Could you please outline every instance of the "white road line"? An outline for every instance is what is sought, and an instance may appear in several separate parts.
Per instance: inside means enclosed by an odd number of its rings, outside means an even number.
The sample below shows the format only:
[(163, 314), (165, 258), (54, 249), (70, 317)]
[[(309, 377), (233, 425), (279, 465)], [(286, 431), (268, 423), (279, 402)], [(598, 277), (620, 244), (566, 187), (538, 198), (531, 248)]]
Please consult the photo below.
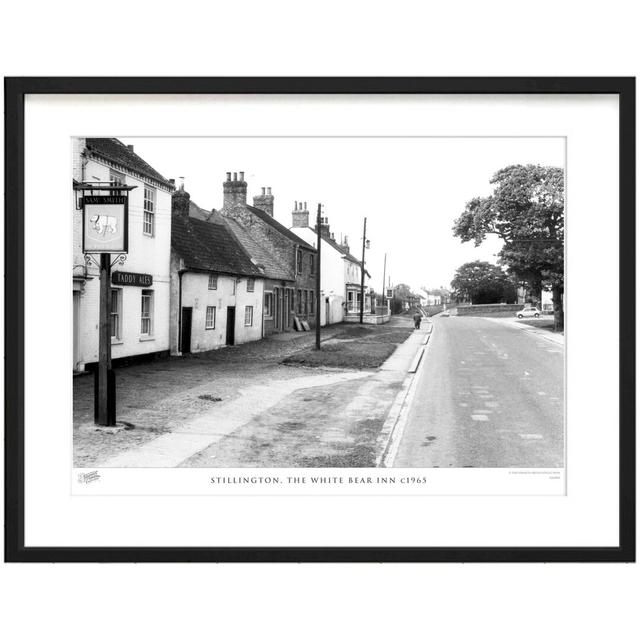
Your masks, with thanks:
[(472, 420), (477, 421), (488, 421), (489, 419), (487, 415), (481, 414), (472, 414), (471, 416)]

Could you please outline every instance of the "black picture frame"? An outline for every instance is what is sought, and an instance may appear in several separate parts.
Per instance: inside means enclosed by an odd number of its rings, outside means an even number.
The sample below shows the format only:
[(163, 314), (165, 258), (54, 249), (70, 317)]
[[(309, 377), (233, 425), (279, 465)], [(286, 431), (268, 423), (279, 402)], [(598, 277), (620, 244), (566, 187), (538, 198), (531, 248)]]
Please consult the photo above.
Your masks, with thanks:
[[(17, 77), (5, 79), (5, 487), (5, 561), (12, 562), (635, 562), (635, 171), (635, 78), (623, 77), (293, 77)], [(24, 319), (24, 199), (24, 101), (27, 94), (615, 94), (619, 97), (620, 299), (625, 301), (620, 310), (619, 395), (619, 545), (610, 547), (184, 547), (26, 547), (24, 536), (25, 499), (24, 482)]]

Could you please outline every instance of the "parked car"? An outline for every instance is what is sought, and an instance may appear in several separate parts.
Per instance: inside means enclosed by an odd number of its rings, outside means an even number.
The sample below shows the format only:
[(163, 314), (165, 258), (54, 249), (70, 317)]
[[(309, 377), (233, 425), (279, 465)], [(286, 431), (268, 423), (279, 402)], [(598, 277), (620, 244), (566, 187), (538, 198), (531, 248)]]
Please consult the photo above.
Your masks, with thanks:
[(538, 318), (541, 314), (540, 310), (536, 307), (528, 307), (516, 312), (517, 318), (522, 319), (520, 318), (531, 317)]

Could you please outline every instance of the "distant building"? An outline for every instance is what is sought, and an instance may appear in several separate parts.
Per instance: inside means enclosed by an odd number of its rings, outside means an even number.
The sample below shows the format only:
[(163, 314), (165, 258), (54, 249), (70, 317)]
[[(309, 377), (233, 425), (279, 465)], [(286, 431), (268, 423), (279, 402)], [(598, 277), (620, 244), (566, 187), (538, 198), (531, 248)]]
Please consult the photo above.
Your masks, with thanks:
[(210, 215), (190, 200), (190, 195), (182, 187), (173, 194), (171, 245), (171, 353), (175, 355), (212, 350), (221, 347), (261, 339), (263, 335), (263, 309), (264, 279), (263, 270), (258, 267), (230, 229), (225, 219), (219, 214)]
[[(169, 353), (169, 277), (171, 194), (174, 189), (172, 182), (166, 179), (134, 152), (133, 146), (124, 144), (115, 138), (74, 138), (73, 143), (73, 178), (76, 183), (101, 182), (137, 187), (129, 192), (129, 249), (125, 263), (114, 265), (111, 292), (111, 324), (112, 360)], [(86, 264), (82, 248), (82, 211), (73, 209), (73, 369), (80, 372), (98, 361), (99, 294), (99, 269), (93, 262)]]
[[(322, 242), (321, 259), (321, 292), (322, 296), (321, 317), (321, 325), (342, 322), (348, 314), (359, 314), (361, 287), (361, 262), (350, 253), (347, 237), (339, 244), (335, 239), (334, 234), (330, 232), (328, 218), (323, 216), (320, 229)], [(317, 230), (309, 225), (309, 212), (305, 202), (295, 202), (292, 218), (291, 230), (315, 248), (317, 243)], [(365, 271), (365, 313), (371, 313), (372, 302), (368, 284), (369, 274)]]
[(296, 328), (296, 320), (308, 322), (310, 326), (315, 326), (315, 270), (317, 255), (315, 248), (274, 219), (274, 199), (270, 189), (263, 188), (263, 195), (255, 197), (253, 206), (247, 204), (247, 186), (243, 172), (231, 174), (227, 172), (227, 178), (223, 185), (223, 206), (220, 212), (228, 221), (231, 229), (254, 260), (256, 264), (264, 269), (266, 279), (264, 297), (265, 333), (291, 330)]

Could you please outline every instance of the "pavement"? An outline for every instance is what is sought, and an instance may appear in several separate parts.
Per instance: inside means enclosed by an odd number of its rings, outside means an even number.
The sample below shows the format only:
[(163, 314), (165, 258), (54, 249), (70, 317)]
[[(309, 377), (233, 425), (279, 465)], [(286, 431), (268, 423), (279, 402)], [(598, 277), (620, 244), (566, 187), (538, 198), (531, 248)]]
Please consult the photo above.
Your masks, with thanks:
[[(380, 435), (394, 402), (406, 383), (407, 373), (427, 334), (424, 322), (422, 330), (413, 332), (378, 369), (368, 371), (284, 366), (278, 363), (288, 354), (306, 346), (315, 336), (298, 334), (239, 346), (235, 351), (226, 349), (197, 358), (142, 365), (118, 371), (119, 384), (126, 392), (119, 395), (119, 420), (135, 425), (134, 430), (113, 434), (97, 434), (91, 430), (90, 401), (77, 399), (74, 441), (76, 466), (119, 467), (375, 467), (385, 440)], [(344, 328), (338, 325), (323, 332), (323, 340), (329, 340)], [(392, 319), (392, 326), (411, 326), (412, 321), (404, 316)], [(76, 381), (87, 386), (84, 395), (89, 395), (91, 381)], [(153, 427), (163, 423), (163, 430)]]
[(436, 316), (433, 320), (434, 329), (405, 408), (394, 430), (392, 447), (382, 464), (395, 467), (520, 467), (558, 468), (564, 465), (564, 345), (559, 336), (505, 319)]

